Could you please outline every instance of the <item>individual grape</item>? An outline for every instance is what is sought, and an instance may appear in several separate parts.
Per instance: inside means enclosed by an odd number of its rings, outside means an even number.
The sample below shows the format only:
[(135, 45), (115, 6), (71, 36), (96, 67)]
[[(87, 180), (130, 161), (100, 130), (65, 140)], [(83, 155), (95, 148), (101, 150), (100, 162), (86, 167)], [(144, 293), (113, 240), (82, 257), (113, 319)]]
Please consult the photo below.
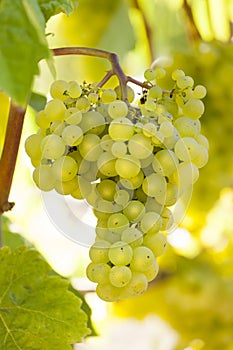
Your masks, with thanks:
[(115, 168), (118, 175), (124, 178), (128, 178), (127, 179), (137, 176), (140, 170), (140, 162), (136, 157), (127, 154), (127, 155), (117, 159), (115, 164)]
[(119, 241), (120, 242), (113, 243), (110, 248), (108, 253), (110, 261), (115, 265), (127, 265), (131, 262), (133, 255), (133, 250), (131, 246), (125, 242)]
[(141, 221), (141, 225), (140, 226), (141, 230), (145, 233), (151, 233), (158, 232), (160, 229), (162, 224), (162, 220), (160, 215), (158, 213), (151, 211), (153, 212), (146, 212)]
[(154, 157), (154, 154), (152, 153), (151, 152), (150, 156), (144, 159), (142, 159), (140, 160), (141, 166), (141, 168), (146, 168), (151, 165)]
[(145, 124), (144, 124), (141, 129), (142, 129), (142, 133), (148, 138), (155, 136), (155, 135), (157, 131), (157, 127), (154, 123), (150, 122), (149, 122)]
[(128, 147), (130, 154), (139, 159), (143, 159), (148, 158), (151, 154), (153, 150), (153, 146), (148, 138), (142, 134), (136, 134), (129, 140), (128, 145)]
[(156, 111), (157, 109), (157, 105), (156, 101), (151, 99), (147, 99), (144, 104), (145, 112), (146, 115), (146, 112), (149, 112), (149, 115), (152, 111), (152, 113)]
[(157, 198), (155, 197), (162, 195), (166, 193), (166, 181), (163, 175), (153, 173), (145, 178), (142, 184), (142, 189), (148, 196)]
[(66, 110), (66, 108), (64, 104), (61, 100), (57, 99), (53, 99), (47, 103), (44, 110), (46, 115), (48, 119), (52, 122), (56, 120), (60, 120), (63, 121)]
[(41, 147), (42, 157), (48, 159), (58, 159), (65, 154), (66, 147), (65, 143), (62, 138), (55, 134), (49, 134), (51, 135), (47, 135), (41, 142)]
[(207, 92), (206, 88), (202, 85), (196, 85), (193, 92), (193, 97), (199, 99), (201, 99), (205, 97), (207, 93)]
[(134, 134), (134, 130), (133, 123), (127, 118), (118, 118), (114, 120), (113, 120), (110, 125), (108, 131), (110, 136), (113, 140), (120, 141), (126, 141), (130, 139), (133, 135)]
[(36, 122), (39, 127), (43, 129), (46, 129), (50, 127), (50, 123), (51, 123), (49, 118), (47, 116), (44, 110), (40, 111), (39, 111), (36, 116)]
[(83, 133), (90, 133), (98, 135), (102, 133), (104, 129), (106, 124), (105, 119), (99, 112), (92, 110), (88, 111), (90, 112), (83, 113), (82, 121), (81, 121), (79, 125), (80, 127), (83, 131)]
[(110, 89), (104, 89), (102, 92), (101, 99), (103, 103), (110, 103), (116, 100), (117, 96), (116, 92), (112, 89), (108, 88)]
[(143, 203), (145, 203), (146, 202), (148, 197), (147, 196), (143, 190), (142, 191), (142, 187), (138, 187), (140, 188), (136, 189), (135, 194), (137, 199), (141, 201)]
[(109, 260), (109, 255), (108, 257), (110, 247), (111, 245), (110, 243), (104, 240), (98, 240), (91, 246), (89, 252), (89, 256), (92, 262), (97, 263), (107, 263)]
[(156, 260), (154, 260), (154, 262), (149, 268), (149, 269), (143, 271), (143, 273), (146, 277), (148, 282), (149, 282), (153, 281), (156, 277), (159, 271), (159, 266)]
[(160, 79), (164, 78), (166, 74), (166, 70), (164, 68), (160, 67), (156, 67), (154, 68), (156, 75), (156, 79)]
[(178, 189), (176, 185), (171, 183), (167, 183), (167, 187), (165, 200), (164, 203), (160, 203), (163, 204), (166, 206), (171, 206), (175, 204), (177, 202), (178, 198)]
[(108, 264), (104, 263), (95, 263), (91, 262), (87, 267), (86, 272), (88, 278), (93, 282), (102, 284), (107, 283), (109, 283), (109, 276), (111, 269), (111, 268)]
[(65, 122), (71, 125), (75, 125), (80, 123), (82, 119), (82, 114), (77, 108), (73, 107), (70, 108), (66, 110), (64, 118)]
[(177, 130), (174, 127), (174, 130), (173, 135), (169, 137), (165, 137), (163, 140), (163, 144), (167, 150), (168, 149), (173, 150), (176, 143), (180, 138), (180, 136)]
[(179, 161), (177, 157), (173, 151), (169, 150), (162, 150), (156, 153), (152, 162), (152, 166), (155, 172), (156, 172), (165, 176), (169, 176), (168, 177), (176, 171), (179, 163)]
[(126, 117), (128, 113), (128, 108), (127, 104), (124, 101), (118, 100), (111, 102), (108, 107), (108, 112), (109, 116), (113, 119), (122, 118)]
[(82, 90), (79, 84), (75, 81), (70, 81), (68, 84), (68, 93), (71, 98), (79, 98), (81, 96), (82, 92)]
[(173, 133), (174, 128), (171, 122), (165, 121), (163, 122), (162, 122), (159, 128), (159, 130), (164, 136), (165, 137), (170, 137), (174, 134)]
[(125, 266), (113, 266), (109, 274), (109, 279), (112, 285), (119, 288), (126, 286), (130, 281), (132, 277), (132, 273), (129, 267)]
[(174, 150), (176, 155), (180, 160), (188, 162), (196, 157), (200, 151), (200, 147), (196, 140), (194, 138), (188, 137), (184, 137), (180, 139), (179, 139), (175, 145), (175, 149)]
[(127, 286), (123, 288), (120, 294), (120, 298), (122, 299), (127, 298), (139, 296), (145, 292), (148, 286), (147, 278), (146, 277), (143, 273), (134, 272), (133, 271), (131, 280)]
[(156, 99), (162, 97), (162, 93), (163, 93), (162, 89), (158, 86), (153, 86), (149, 91), (148, 96), (150, 97), (148, 98)]
[(79, 185), (78, 181), (78, 177), (76, 176), (71, 180), (63, 182), (59, 181), (56, 181), (54, 187), (57, 193), (64, 195), (68, 195), (72, 193), (77, 189)]
[(147, 81), (151, 81), (155, 79), (156, 77), (156, 73), (154, 69), (148, 68), (150, 69), (146, 69), (144, 73), (144, 77)]
[(143, 216), (144, 216), (145, 212), (145, 208), (144, 204), (137, 200), (131, 200), (123, 210), (124, 215), (127, 217), (130, 222), (134, 223), (140, 221)]
[(79, 151), (82, 157), (86, 160), (90, 162), (94, 162), (97, 161), (102, 154), (103, 152), (100, 146), (100, 139), (98, 135), (92, 134), (87, 134), (86, 136), (85, 134), (79, 146)]
[(197, 119), (201, 117), (204, 112), (204, 106), (203, 102), (198, 99), (192, 98), (186, 102), (182, 108), (184, 115), (193, 119)]
[(57, 134), (55, 135), (61, 136), (63, 131), (66, 126), (66, 125), (67, 124), (62, 121), (55, 121), (50, 124), (50, 132), (53, 134)]
[(159, 131), (157, 131), (155, 135), (152, 136), (152, 141), (153, 145), (158, 146), (162, 146), (164, 139), (164, 135)]
[(145, 205), (145, 208), (147, 212), (154, 212), (158, 214), (161, 214), (163, 210), (163, 205), (159, 203), (158, 203), (156, 199), (152, 197), (147, 197)]
[(96, 104), (97, 103), (99, 99), (99, 95), (98, 94), (94, 92), (91, 92), (87, 95), (89, 96), (87, 97), (89, 102), (92, 104)]
[(105, 134), (101, 139), (101, 143), (100, 145), (103, 150), (109, 152), (111, 152), (112, 145), (114, 144), (114, 140), (112, 140), (112, 138), (107, 134)]
[(97, 190), (102, 198), (109, 201), (113, 201), (116, 193), (116, 183), (113, 181), (108, 179), (104, 179), (106, 180), (102, 180), (99, 184), (98, 182), (97, 187), (96, 185)]
[(142, 245), (143, 241), (143, 234), (135, 227), (130, 227), (128, 228), (122, 232), (121, 239), (122, 241), (127, 243), (130, 244), (132, 248)]
[(90, 182), (89, 182), (81, 176), (78, 176), (78, 186), (71, 194), (72, 197), (78, 199), (83, 199), (87, 197), (87, 196), (91, 191), (92, 190)]
[(109, 302), (113, 302), (119, 300), (120, 298), (120, 289), (110, 284), (101, 284), (101, 283), (97, 285), (96, 292), (99, 297), (100, 298), (105, 301)]
[(42, 164), (35, 168), (33, 172), (33, 179), (37, 186), (37, 187), (43, 191), (49, 191), (53, 189), (55, 184), (55, 179), (52, 172), (51, 167), (48, 165)]
[(156, 233), (152, 234), (149, 234), (145, 235), (143, 244), (149, 248), (150, 248), (153, 253), (155, 257), (161, 256), (165, 251), (167, 245), (167, 241), (165, 236), (161, 233)]
[(176, 79), (176, 83), (178, 87), (179, 88), (183, 90), (189, 87), (193, 87), (194, 83), (193, 77), (192, 79), (190, 76), (180, 76)]
[(177, 185), (180, 192), (182, 192), (182, 190), (186, 190), (186, 189), (194, 184), (197, 180), (199, 176), (199, 172), (197, 166), (190, 162), (183, 162), (178, 165), (178, 167), (177, 172), (173, 174), (172, 181)]
[(142, 171), (140, 170), (138, 174), (135, 176), (131, 178), (127, 179), (121, 178), (120, 183), (123, 187), (130, 190), (135, 189), (141, 186), (142, 183), (144, 179), (144, 175)]
[(192, 159), (192, 163), (196, 165), (198, 168), (202, 168), (203, 167), (207, 164), (208, 160), (208, 151), (205, 147), (200, 145), (199, 148), (199, 152), (196, 157)]
[(208, 140), (204, 135), (200, 134), (196, 136), (195, 139), (201, 146), (204, 146), (208, 151), (209, 147), (209, 142)]
[(198, 123), (198, 120), (194, 120), (190, 118), (184, 116), (177, 118), (176, 121), (175, 120), (174, 125), (178, 131), (181, 137), (187, 136), (191, 137), (195, 137), (200, 131), (200, 123)]
[(38, 134), (32, 134), (26, 139), (25, 144), (25, 150), (28, 156), (33, 159), (41, 159), (42, 154), (40, 146), (43, 136), (42, 136)]
[(54, 177), (59, 181), (69, 181), (73, 179), (77, 174), (78, 168), (77, 164), (74, 159), (68, 156), (64, 156), (60, 158), (55, 160), (52, 166), (52, 169)]
[[(134, 90), (129, 86), (127, 86), (127, 96), (129, 103), (133, 102), (135, 95)], [(117, 98), (120, 99), (121, 99), (121, 89), (119, 85), (114, 88), (116, 89), (114, 89), (117, 95)]]
[(183, 70), (177, 69), (173, 71), (172, 74), (172, 79), (176, 81), (178, 78), (186, 76), (185, 75), (185, 74)]
[(107, 225), (110, 231), (117, 233), (121, 233), (126, 229), (129, 227), (129, 221), (127, 217), (124, 214), (120, 213), (115, 213), (111, 215), (110, 215), (109, 219), (108, 217)]
[(61, 100), (62, 101), (66, 100), (68, 96), (67, 92), (68, 90), (69, 85), (66, 81), (62, 80), (55, 80), (51, 85), (50, 90), (50, 94), (52, 97), (52, 98)]
[(83, 132), (81, 128), (79, 126), (75, 125), (67, 125), (62, 132), (62, 139), (64, 140), (65, 144), (72, 147), (75, 146), (79, 145), (82, 142), (83, 138)]
[(87, 113), (89, 110), (91, 106), (90, 102), (89, 101), (86, 97), (79, 97), (76, 102), (76, 108), (83, 113)]
[(114, 195), (114, 200), (116, 203), (116, 204), (120, 205), (124, 208), (127, 204), (129, 202), (130, 196), (128, 191), (124, 190), (118, 190)]
[(116, 176), (117, 175), (116, 166), (115, 168), (116, 163), (116, 159), (112, 154), (108, 152), (105, 152), (101, 154), (97, 161), (97, 165), (100, 172), (104, 175), (110, 177)]
[(133, 271), (142, 272), (148, 269), (154, 262), (154, 255), (152, 251), (152, 250), (145, 246), (138, 246), (140, 247), (135, 247), (133, 250), (133, 257), (130, 263), (130, 267)]
[(69, 155), (72, 158), (77, 162), (78, 167), (78, 171), (79, 175), (81, 175), (88, 172), (90, 170), (91, 162), (90, 162), (82, 157), (79, 151), (78, 150), (76, 151), (70, 152)]
[(123, 157), (127, 152), (127, 144), (126, 146), (125, 142), (121, 141), (115, 141), (112, 145), (111, 150), (112, 154), (117, 158), (119, 157)]

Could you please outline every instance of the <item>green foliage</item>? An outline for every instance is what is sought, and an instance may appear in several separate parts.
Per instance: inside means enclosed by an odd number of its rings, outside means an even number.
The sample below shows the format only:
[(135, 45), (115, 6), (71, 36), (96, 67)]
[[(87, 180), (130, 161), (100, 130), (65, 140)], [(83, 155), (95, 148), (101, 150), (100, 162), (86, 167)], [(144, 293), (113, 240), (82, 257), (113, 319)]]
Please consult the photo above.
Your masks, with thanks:
[(45, 105), (47, 100), (45, 96), (37, 93), (32, 92), (31, 95), (30, 99), (29, 104), (34, 110), (38, 112), (39, 111), (43, 109)]
[(10, 221), (7, 217), (3, 216), (0, 219), (1, 220), (2, 228), (1, 227), (2, 233), (2, 245), (10, 247), (12, 249), (14, 249), (25, 244), (25, 242), (22, 236), (21, 236), (17, 233), (11, 232), (9, 225), (10, 225)]
[(50, 268), (37, 251), (23, 247), (18, 248), (11, 252), (7, 246), (0, 250), (0, 343), (0, 347), (6, 349), (18, 349), (27, 350), (31, 349), (56, 350), (66, 350), (71, 349), (71, 344), (82, 341), (80, 340), (89, 333), (86, 314), (81, 309), (81, 300), (68, 290), (69, 282), (57, 276), (49, 276)]
[(78, 2), (77, 0), (49, 0), (51, 1), (45, 0), (38, 0), (39, 5), (44, 16), (46, 21), (52, 16), (62, 12), (66, 13), (68, 15), (72, 13), (75, 7), (76, 9)]

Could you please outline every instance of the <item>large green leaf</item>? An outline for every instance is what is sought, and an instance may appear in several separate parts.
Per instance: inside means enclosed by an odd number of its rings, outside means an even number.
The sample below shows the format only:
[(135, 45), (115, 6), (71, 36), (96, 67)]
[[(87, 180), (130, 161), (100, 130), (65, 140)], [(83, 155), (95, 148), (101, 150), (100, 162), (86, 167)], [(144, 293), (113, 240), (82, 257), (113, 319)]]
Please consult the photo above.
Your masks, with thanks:
[(38, 0), (39, 4), (40, 7), (44, 15), (46, 21), (52, 16), (60, 12), (63, 12), (67, 14), (67, 15), (71, 14), (76, 7), (77, 7), (78, 1), (76, 0), (49, 0), (51, 1), (45, 0)]
[(12, 232), (10, 228), (10, 221), (7, 217), (3, 215), (4, 216), (0, 216), (0, 223), (2, 234), (2, 245), (4, 246), (8, 246), (12, 249), (14, 249), (25, 244), (26, 244), (24, 238), (19, 234), (15, 232)]
[(24, 350), (67, 350), (71, 349), (71, 344), (82, 341), (82, 338), (90, 332), (87, 326), (87, 317), (81, 308), (81, 300), (68, 290), (69, 282), (57, 276), (49, 276), (50, 268), (37, 251), (23, 247), (19, 248), (12, 252), (7, 246), (0, 250), (0, 348), (9, 350), (13, 349)]

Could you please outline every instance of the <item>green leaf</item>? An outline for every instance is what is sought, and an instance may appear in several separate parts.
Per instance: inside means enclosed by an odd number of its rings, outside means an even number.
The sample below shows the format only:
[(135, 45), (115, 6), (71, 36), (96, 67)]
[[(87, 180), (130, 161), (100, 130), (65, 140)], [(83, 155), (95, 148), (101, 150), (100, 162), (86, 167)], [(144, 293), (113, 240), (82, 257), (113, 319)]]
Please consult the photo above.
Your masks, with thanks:
[(51, 1), (45, 0), (38, 0), (40, 8), (44, 15), (46, 21), (52, 16), (61, 12), (63, 12), (68, 15), (72, 13), (77, 6), (78, 2), (77, 0), (49, 0)]
[(38, 111), (42, 110), (45, 106), (47, 100), (45, 96), (37, 93), (32, 92), (31, 97), (29, 103), (29, 104), (34, 110), (38, 112)]
[(23, 247), (17, 249), (11, 252), (7, 246), (0, 250), (0, 349), (37, 350), (71, 350), (71, 345), (77, 342), (81, 342), (83, 337), (89, 333), (87, 326), (87, 316), (81, 309), (81, 300), (68, 290), (69, 282), (57, 276), (49, 276), (50, 268), (37, 251)]
[(2, 245), (4, 246), (8, 246), (12, 249), (14, 249), (20, 246), (25, 245), (25, 241), (23, 237), (19, 234), (11, 231), (10, 226), (10, 221), (7, 217), (3, 216), (0, 217), (0, 222), (2, 233)]
[(1, 69), (0, 80), (0, 86), (8, 95), (12, 97), (15, 102), (21, 105), (25, 105), (30, 91), (34, 76), (39, 73), (38, 66), (38, 62), (43, 58), (48, 58), (50, 54), (44, 34), (44, 28), (45, 24), (42, 13), (37, 3), (37, 0), (2, 0), (0, 8), (0, 65)]

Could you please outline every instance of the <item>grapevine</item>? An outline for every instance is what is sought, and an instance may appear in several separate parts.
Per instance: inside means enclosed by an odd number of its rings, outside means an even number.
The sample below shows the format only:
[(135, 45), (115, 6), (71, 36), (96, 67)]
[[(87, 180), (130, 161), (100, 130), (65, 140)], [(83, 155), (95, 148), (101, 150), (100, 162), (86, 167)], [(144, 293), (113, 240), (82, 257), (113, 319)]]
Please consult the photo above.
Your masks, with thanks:
[[(33, 179), (38, 188), (44, 191), (54, 190), (62, 195), (69, 195), (78, 200), (85, 200), (91, 207), (97, 220), (96, 229), (96, 239), (89, 251), (91, 261), (87, 268), (87, 277), (98, 285), (96, 290), (99, 297), (106, 301), (113, 301), (140, 295), (147, 289), (148, 285), (158, 274), (158, 258), (166, 250), (166, 235), (177, 225), (176, 205), (181, 202), (185, 193), (190, 192), (199, 175), (199, 170), (208, 162), (208, 141), (201, 133), (200, 117), (204, 114), (204, 105), (202, 101), (207, 91), (202, 85), (195, 86), (193, 79), (180, 69), (172, 72), (173, 89), (164, 91), (158, 84), (167, 72), (161, 67), (148, 68), (144, 73), (144, 81), (140, 82), (133, 78), (125, 75), (121, 68), (116, 54), (100, 50), (84, 48), (62, 48), (53, 50), (55, 55), (66, 54), (77, 54), (90, 55), (107, 59), (111, 62), (112, 68), (100, 82), (83, 82), (58, 80), (53, 82), (50, 88), (51, 99), (37, 115), (36, 120), (39, 129), (36, 134), (29, 136), (25, 143), (25, 148), (34, 168)], [(104, 88), (105, 83), (114, 75), (118, 76), (119, 84), (114, 89)], [(142, 90), (137, 102), (129, 82), (140, 86)]]

